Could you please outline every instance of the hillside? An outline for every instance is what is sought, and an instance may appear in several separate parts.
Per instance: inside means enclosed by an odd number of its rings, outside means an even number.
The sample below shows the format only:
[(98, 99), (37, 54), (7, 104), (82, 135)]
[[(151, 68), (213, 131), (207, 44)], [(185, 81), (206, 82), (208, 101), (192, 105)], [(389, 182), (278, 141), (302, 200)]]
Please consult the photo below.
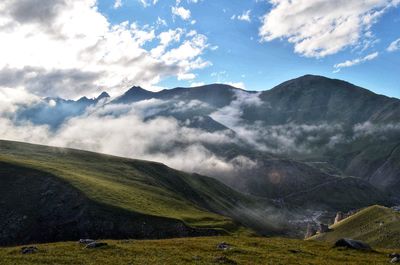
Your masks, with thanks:
[[(334, 249), (332, 245), (319, 242), (277, 238), (239, 237), (205, 237), (201, 238), (191, 238), (156, 240), (148, 240), (138, 241), (134, 240), (118, 241), (106, 241), (108, 246), (97, 249), (85, 249), (75, 242), (70, 242), (51, 244), (37, 245), (39, 250), (36, 254), (24, 255), (20, 254), (20, 247), (6, 248), (0, 248), (0, 259), (3, 265), (19, 264), (24, 265), (57, 264), (63, 265), (72, 264), (85, 264), (89, 265), (106, 264), (208, 264), (228, 264), (232, 265), (239, 264), (245, 265), (262, 264), (330, 264), (334, 265), (341, 264), (389, 264), (390, 259), (386, 256), (392, 251), (378, 249), (378, 252), (361, 252), (352, 250)], [(224, 241), (231, 247), (226, 250), (218, 250), (217, 245)]]
[(0, 141), (0, 193), (2, 194), (0, 212), (0, 244), (7, 244), (27, 242), (42, 242), (72, 240), (85, 236), (113, 238), (158, 238), (178, 236), (211, 235), (237, 231), (241, 226), (230, 218), (266, 232), (275, 233), (274, 224), (267, 222), (268, 218), (262, 216), (258, 219), (242, 211), (267, 205), (266, 201), (259, 202), (252, 198), (241, 194), (231, 189), (214, 179), (193, 174), (188, 174), (171, 169), (159, 163), (127, 159), (88, 152), (5, 141)]
[(332, 231), (314, 236), (310, 240), (324, 241), (325, 242), (332, 243), (341, 238), (350, 238), (360, 240), (369, 243), (371, 246), (383, 248), (400, 248), (400, 213), (385, 207), (376, 205), (366, 208), (351, 216), (331, 226)]

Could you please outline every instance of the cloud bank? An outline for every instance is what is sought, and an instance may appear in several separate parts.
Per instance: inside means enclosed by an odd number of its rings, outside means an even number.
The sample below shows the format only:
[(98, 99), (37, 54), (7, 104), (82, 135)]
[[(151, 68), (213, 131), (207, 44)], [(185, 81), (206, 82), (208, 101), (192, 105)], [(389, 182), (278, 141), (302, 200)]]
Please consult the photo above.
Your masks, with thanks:
[[(0, 52), (0, 87), (24, 88), (31, 93), (42, 96), (58, 96), (66, 98), (75, 98), (84, 95), (93, 96), (104, 90), (108, 90), (112, 94), (120, 94), (121, 90), (134, 85), (140, 85), (150, 89), (155, 88), (158, 82), (164, 78), (171, 76), (189, 77), (193, 76), (192, 70), (208, 67), (210, 63), (202, 59), (202, 54), (208, 48), (207, 37), (194, 31), (189, 33), (182, 29), (178, 28), (170, 30), (179, 32), (180, 36), (171, 40), (176, 43), (173, 48), (166, 43), (164, 35), (169, 33), (161, 31), (158, 24), (142, 26), (134, 22), (125, 22), (115, 25), (111, 24), (105, 16), (98, 11), (96, 0), (23, 0), (19, 1), (5, 0), (0, 2), (0, 38), (2, 42), (2, 48)], [(118, 1), (114, 4), (118, 7), (122, 2)], [(149, 43), (154, 49), (146, 48)]]
[(271, 41), (277, 39), (284, 39), (293, 44), (295, 52), (307, 57), (322, 57), (336, 53), (350, 46), (358, 46), (371, 37), (371, 28), (387, 10), (400, 4), (400, 0), (369, 0), (365, 1), (353, 0), (339, 0), (335, 1), (315, 0), (269, 0), (273, 8), (262, 18), (262, 25), (259, 30), (259, 35), (263, 41)]

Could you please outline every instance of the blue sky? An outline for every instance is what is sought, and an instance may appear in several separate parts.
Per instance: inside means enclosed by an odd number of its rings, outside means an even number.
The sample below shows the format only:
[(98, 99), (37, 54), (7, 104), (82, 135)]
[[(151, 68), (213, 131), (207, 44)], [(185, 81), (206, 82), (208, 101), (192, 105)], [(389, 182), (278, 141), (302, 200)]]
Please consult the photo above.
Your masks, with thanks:
[[(162, 0), (155, 4), (143, 5), (140, 1), (128, 0), (123, 0), (121, 8), (115, 8), (110, 1), (99, 1), (99, 10), (108, 17), (112, 23), (120, 23), (126, 20), (136, 22), (141, 25), (153, 25), (157, 18), (163, 19), (168, 24), (158, 29), (161, 31), (170, 28), (183, 28), (187, 30), (193, 29), (206, 36), (211, 46), (218, 46), (217, 50), (207, 50), (202, 57), (213, 65), (193, 72), (198, 76), (193, 80), (183, 80), (179, 81), (174, 77), (167, 78), (159, 83), (160, 86), (172, 87), (179, 86), (189, 86), (193, 83), (209, 83), (220, 82), (243, 83), (247, 89), (254, 90), (268, 89), (279, 83), (288, 79), (310, 73), (335, 78), (343, 79), (385, 95), (400, 97), (400, 50), (388, 52), (387, 49), (391, 43), (400, 37), (400, 10), (398, 6), (389, 9), (372, 24), (370, 30), (374, 35), (375, 45), (364, 50), (356, 49), (354, 45), (349, 45), (337, 52), (320, 58), (307, 56), (294, 52), (294, 44), (289, 42), (285, 38), (262, 42), (259, 33), (263, 17), (275, 7), (267, 1), (220, 0), (216, 1), (204, 0), (197, 3), (191, 3), (183, 0), (179, 6), (191, 11), (190, 19), (186, 21), (172, 15), (171, 8), (177, 6), (176, 1)], [(376, 52), (380, 54), (375, 58), (350, 67), (343, 68), (335, 73), (334, 65), (350, 60), (354, 60)], [(243, 14), (250, 9), (250, 21), (235, 19), (231, 17)], [(362, 36), (358, 42), (364, 41)], [(193, 19), (196, 23), (192, 24)]]
[(84, 96), (93, 97), (105, 90), (115, 97), (137, 84), (151, 90), (214, 83), (227, 83), (250, 90), (262, 90), (269, 89), (282, 82), (305, 74), (313, 74), (346, 80), (379, 93), (400, 98), (400, 0), (202, 0), (37, 0), (15, 1), (7, 0), (0, 3), (0, 90), (11, 90), (43, 97), (56, 96), (75, 99)]

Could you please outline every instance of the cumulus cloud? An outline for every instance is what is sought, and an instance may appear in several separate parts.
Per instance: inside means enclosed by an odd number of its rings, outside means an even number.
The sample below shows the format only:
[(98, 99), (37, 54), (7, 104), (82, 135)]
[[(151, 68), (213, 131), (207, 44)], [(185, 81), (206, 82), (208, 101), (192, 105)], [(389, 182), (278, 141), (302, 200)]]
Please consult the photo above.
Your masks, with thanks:
[[(122, 90), (135, 84), (150, 88), (155, 87), (161, 79), (171, 76), (190, 76), (191, 71), (211, 65), (200, 57), (208, 46), (206, 36), (199, 34), (188, 35), (180, 33), (183, 29), (170, 29), (176, 33), (171, 42), (176, 42), (181, 49), (187, 52), (194, 48), (194, 56), (181, 56), (166, 43), (165, 36), (172, 32), (157, 32), (161, 19), (153, 25), (140, 26), (136, 23), (125, 22), (115, 25), (111, 24), (106, 17), (98, 11), (95, 0), (64, 0), (48, 1), (28, 0), (18, 1), (6, 0), (0, 2), (0, 37), (2, 41), (2, 48), (0, 52), (0, 85), (11, 87), (10, 83), (21, 86), (38, 95), (45, 96), (58, 96), (70, 98), (75, 98), (84, 95), (93, 96), (104, 90), (108, 91), (112, 94), (119, 94)], [(149, 43), (159, 47), (157, 51), (153, 51), (146, 48)], [(22, 78), (11, 81), (7, 74)], [(121, 3), (117, 0), (116, 7)]]
[(400, 38), (394, 41), (388, 46), (387, 51), (392, 52), (399, 50), (400, 50)]
[(185, 9), (184, 7), (181, 7), (175, 6), (171, 8), (171, 11), (174, 16), (177, 16), (184, 20), (189, 20), (191, 16), (191, 11), (189, 9)]
[(342, 68), (344, 68), (354, 66), (365, 62), (368, 61), (376, 59), (379, 55), (378, 51), (373, 53), (369, 54), (364, 57), (358, 58), (352, 60), (348, 60), (344, 62), (333, 65), (337, 72), (338, 71)]
[(370, 36), (371, 27), (387, 10), (400, 4), (400, 0), (371, 0), (367, 1), (349, 0), (328, 1), (322, 0), (269, 0), (273, 8), (262, 18), (262, 25), (259, 30), (259, 35), (263, 41), (271, 41), (277, 39), (285, 39), (290, 43), (294, 44), (294, 48), (295, 52), (308, 57), (322, 57), (336, 53), (350, 46), (358, 46), (365, 38)]

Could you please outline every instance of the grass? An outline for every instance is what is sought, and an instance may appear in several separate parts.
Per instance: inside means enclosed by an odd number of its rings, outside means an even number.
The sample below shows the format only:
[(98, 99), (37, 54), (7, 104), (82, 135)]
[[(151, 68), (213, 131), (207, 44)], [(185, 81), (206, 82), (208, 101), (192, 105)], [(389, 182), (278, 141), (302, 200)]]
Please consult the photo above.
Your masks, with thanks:
[(331, 226), (332, 231), (330, 232), (314, 236), (310, 239), (332, 243), (341, 238), (350, 238), (364, 241), (374, 247), (389, 248), (400, 248), (400, 214), (389, 208), (375, 205), (364, 209), (357, 213), (345, 219), (338, 223)]
[[(329, 244), (318, 242), (279, 238), (235, 237), (205, 237), (203, 238), (193, 238), (158, 240), (150, 240), (138, 241), (134, 240), (120, 241), (105, 241), (110, 245), (99, 249), (87, 250), (75, 242), (71, 242), (37, 245), (39, 252), (34, 254), (24, 255), (20, 254), (20, 247), (0, 248), (0, 260), (2, 265), (17, 265), (74, 264), (78, 265), (117, 264), (212, 264), (269, 264), (273, 265), (288, 264), (388, 264), (389, 260), (387, 254), (394, 250), (379, 250), (375, 252), (360, 252), (352, 250), (334, 249)], [(221, 242), (226, 242), (232, 246), (227, 250), (219, 250), (215, 247)]]
[(231, 189), (214, 179), (185, 173), (171, 169), (158, 163), (128, 159), (75, 150), (42, 146), (6, 141), (0, 141), (0, 162), (3, 162), (48, 173), (70, 184), (85, 195), (89, 199), (98, 203), (130, 211), (148, 215), (166, 217), (181, 220), (191, 226), (220, 228), (229, 230), (239, 228), (230, 218), (219, 213), (227, 213), (238, 204), (249, 205), (253, 203), (251, 199)]

